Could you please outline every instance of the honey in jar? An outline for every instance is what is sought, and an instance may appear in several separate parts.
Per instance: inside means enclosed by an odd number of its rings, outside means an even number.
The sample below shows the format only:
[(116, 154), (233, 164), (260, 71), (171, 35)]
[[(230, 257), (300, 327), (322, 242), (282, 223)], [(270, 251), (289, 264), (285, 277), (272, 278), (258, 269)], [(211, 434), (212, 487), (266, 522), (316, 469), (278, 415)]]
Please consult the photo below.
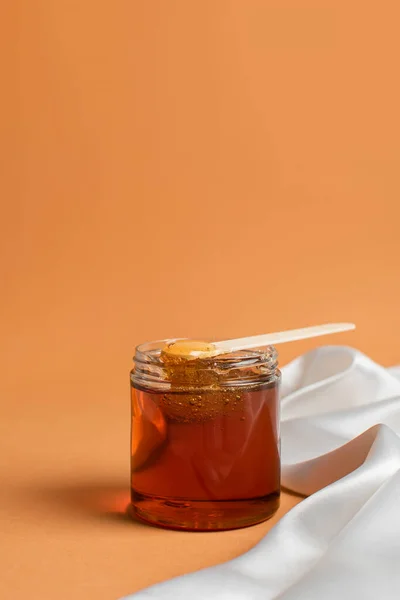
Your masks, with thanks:
[(164, 342), (147, 343), (137, 348), (131, 373), (132, 427), (131, 484), (132, 507), (138, 518), (162, 527), (196, 531), (213, 531), (240, 528), (261, 522), (272, 516), (279, 506), (280, 486), (279, 390), (280, 373), (277, 366), (277, 353), (273, 347), (214, 355), (212, 344), (185, 341), (182, 346), (170, 347)]

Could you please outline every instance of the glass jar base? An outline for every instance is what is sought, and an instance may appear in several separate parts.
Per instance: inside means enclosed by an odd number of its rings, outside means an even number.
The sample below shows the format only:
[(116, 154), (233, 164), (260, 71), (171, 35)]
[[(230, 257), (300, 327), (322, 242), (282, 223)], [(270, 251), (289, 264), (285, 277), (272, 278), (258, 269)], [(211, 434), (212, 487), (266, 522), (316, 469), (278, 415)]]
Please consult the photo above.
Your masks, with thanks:
[(272, 517), (279, 508), (281, 494), (277, 491), (262, 497), (242, 500), (220, 501), (195, 501), (179, 499), (158, 497), (145, 495), (132, 490), (132, 511), (139, 519), (153, 525), (170, 529), (190, 531), (219, 531), (243, 528), (260, 523)]

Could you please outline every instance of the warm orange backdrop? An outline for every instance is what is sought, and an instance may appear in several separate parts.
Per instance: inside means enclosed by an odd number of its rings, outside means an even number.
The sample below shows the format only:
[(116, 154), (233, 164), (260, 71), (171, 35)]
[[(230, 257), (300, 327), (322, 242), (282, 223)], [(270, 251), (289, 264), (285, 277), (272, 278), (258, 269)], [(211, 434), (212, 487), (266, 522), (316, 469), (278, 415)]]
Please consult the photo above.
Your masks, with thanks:
[[(16, 418), (48, 403), (61, 419), (69, 405), (85, 406), (90, 415), (79, 429), (82, 441), (73, 457), (85, 464), (85, 431), (94, 424), (96, 401), (113, 408), (127, 424), (127, 375), (135, 343), (168, 336), (230, 337), (335, 320), (354, 320), (358, 332), (331, 339), (335, 343), (352, 343), (385, 364), (400, 362), (399, 275), (400, 167), (399, 4), (394, 0), (193, 0), (18, 0), (9, 7), (10, 24), (3, 19), (3, 40), (9, 38), (9, 52), (3, 53), (11, 80), (3, 88), (15, 91), (2, 112), (2, 169), (6, 185), (2, 198), (1, 242), (2, 254), (1, 326), (4, 405), (13, 404)], [(309, 342), (281, 348), (283, 362), (315, 344)], [(126, 442), (123, 438), (114, 459), (124, 473)], [(39, 455), (59, 464), (53, 445)], [(20, 425), (32, 443), (41, 444), (41, 436)]]
[[(356, 321), (360, 330), (346, 339), (386, 363), (400, 360), (399, 333), (400, 112), (398, 2), (381, 2), (278, 0), (127, 1), (29, 0), (19, 3), (19, 107), (16, 155), (10, 159), (18, 201), (5, 199), (1, 234), (5, 257), (3, 340), (7, 351), (2, 361), (11, 382), (23, 366), (26, 376), (34, 379), (87, 378), (94, 369), (109, 378), (111, 372), (122, 392), (132, 349), (137, 342), (167, 336), (234, 336), (338, 319)], [(285, 357), (299, 352), (300, 346), (284, 350)]]

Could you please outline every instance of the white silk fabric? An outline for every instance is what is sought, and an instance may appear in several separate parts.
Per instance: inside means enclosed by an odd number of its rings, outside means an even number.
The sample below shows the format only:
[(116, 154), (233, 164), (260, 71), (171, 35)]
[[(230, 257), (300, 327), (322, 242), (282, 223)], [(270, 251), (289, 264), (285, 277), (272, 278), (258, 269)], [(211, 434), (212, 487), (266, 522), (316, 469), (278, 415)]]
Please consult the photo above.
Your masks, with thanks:
[(133, 600), (400, 600), (400, 367), (384, 368), (357, 350), (348, 347), (326, 346), (302, 355), (282, 369), (281, 413), (282, 467), (282, 486), (308, 497), (288, 513), (253, 549), (234, 560), (159, 584), (127, 597)]

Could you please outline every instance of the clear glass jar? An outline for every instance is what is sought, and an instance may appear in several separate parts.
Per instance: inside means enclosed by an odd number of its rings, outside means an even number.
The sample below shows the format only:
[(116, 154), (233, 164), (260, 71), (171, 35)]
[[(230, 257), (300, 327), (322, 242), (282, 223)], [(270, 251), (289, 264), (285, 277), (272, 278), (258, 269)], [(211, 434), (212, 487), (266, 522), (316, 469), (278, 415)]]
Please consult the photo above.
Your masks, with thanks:
[(277, 354), (274, 347), (232, 353), (211, 358), (182, 361), (172, 365), (164, 362), (161, 352), (166, 341), (145, 343), (137, 348), (131, 373), (132, 425), (131, 493), (133, 511), (138, 517), (153, 524), (169, 528), (201, 531), (234, 529), (259, 523), (271, 517), (279, 507), (280, 481), (279, 389), (280, 375), (277, 364)]

